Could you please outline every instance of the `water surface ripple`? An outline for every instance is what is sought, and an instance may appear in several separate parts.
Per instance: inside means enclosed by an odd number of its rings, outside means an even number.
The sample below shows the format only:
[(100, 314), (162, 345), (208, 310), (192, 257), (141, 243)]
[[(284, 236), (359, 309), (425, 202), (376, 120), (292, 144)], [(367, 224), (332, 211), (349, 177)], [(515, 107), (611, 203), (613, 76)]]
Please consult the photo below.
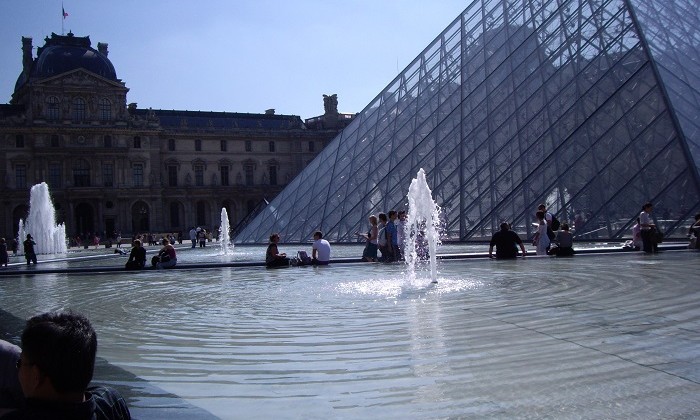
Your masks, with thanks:
[[(399, 265), (360, 264), (268, 270), (257, 268), (99, 275), (25, 275), (0, 281), (0, 308), (22, 319), (42, 311), (69, 307), (87, 313), (99, 332), (99, 356), (143, 381), (222, 418), (541, 418), (687, 418), (700, 416), (700, 308), (699, 255), (685, 252), (670, 252), (651, 257), (634, 254), (509, 261), (441, 261), (437, 284), (430, 284), (429, 273), (420, 273), (412, 284)], [(131, 388), (129, 402), (136, 417), (145, 408), (167, 407), (170, 401), (142, 388), (134, 379), (103, 376), (95, 380)]]

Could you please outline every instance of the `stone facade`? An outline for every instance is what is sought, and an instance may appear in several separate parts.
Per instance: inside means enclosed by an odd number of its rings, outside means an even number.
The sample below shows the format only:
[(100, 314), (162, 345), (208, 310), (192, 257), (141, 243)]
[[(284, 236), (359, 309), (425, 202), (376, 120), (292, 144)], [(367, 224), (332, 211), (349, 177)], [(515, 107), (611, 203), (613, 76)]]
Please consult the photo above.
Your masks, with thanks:
[[(16, 233), (19, 219), (27, 216), (30, 186), (47, 181), (56, 208), (58, 222), (65, 222), (68, 235), (95, 233), (108, 236), (119, 230), (124, 236), (140, 232), (187, 232), (192, 226), (219, 227), (221, 208), (226, 208), (234, 228), (258, 207), (275, 197), (325, 146), (353, 118), (336, 114), (341, 121), (330, 128), (305, 123), (296, 115), (276, 115), (272, 109), (262, 114), (141, 109), (126, 100), (128, 88), (116, 75), (107, 57), (107, 44), (98, 43), (98, 50), (92, 49), (88, 38), (53, 35), (34, 59), (31, 55), (31, 39), (23, 38), (23, 71), (19, 78), (10, 104), (0, 106), (0, 172), (3, 176), (0, 210), (0, 235), (7, 237)], [(99, 62), (74, 61), (80, 55), (101, 58)], [(73, 63), (56, 62), (62, 55), (72, 59)]]

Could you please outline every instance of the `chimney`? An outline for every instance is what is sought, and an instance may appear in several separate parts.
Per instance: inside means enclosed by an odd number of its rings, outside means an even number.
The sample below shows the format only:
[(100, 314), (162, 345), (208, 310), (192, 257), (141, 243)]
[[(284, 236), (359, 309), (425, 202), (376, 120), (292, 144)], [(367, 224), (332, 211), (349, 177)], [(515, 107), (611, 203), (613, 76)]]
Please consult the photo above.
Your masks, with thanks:
[(32, 51), (32, 37), (22, 37), (22, 44), (23, 58), (22, 62), (23, 66), (23, 71), (28, 74), (31, 68), (33, 62)]
[(268, 109), (266, 110), (265, 111), (265, 115), (275, 115), (275, 109)]
[(99, 52), (105, 56), (108, 56), (108, 43), (106, 43), (98, 42), (97, 47)]

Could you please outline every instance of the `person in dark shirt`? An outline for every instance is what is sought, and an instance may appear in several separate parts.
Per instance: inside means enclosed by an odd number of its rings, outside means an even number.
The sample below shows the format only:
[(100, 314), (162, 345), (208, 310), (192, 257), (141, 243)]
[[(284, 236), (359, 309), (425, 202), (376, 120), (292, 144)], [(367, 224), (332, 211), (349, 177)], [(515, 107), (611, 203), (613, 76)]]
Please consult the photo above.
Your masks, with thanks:
[(146, 258), (146, 252), (145, 248), (143, 248), (140, 240), (136, 239), (133, 243), (129, 258), (125, 266), (127, 270), (139, 270), (145, 268)]
[(37, 262), (37, 259), (34, 247), (36, 243), (30, 234), (27, 234), (26, 239), (23, 243), (23, 247), (26, 261), (29, 266), (32, 261), (36, 266)]
[(22, 352), (16, 364), (20, 384), (26, 400), (25, 406), (4, 415), (1, 419), (86, 419), (131, 419), (130, 413), (125, 401), (115, 389), (99, 386), (88, 387), (93, 375), (97, 345), (97, 336), (88, 319), (83, 315), (70, 311), (43, 313), (29, 319), (21, 336)]
[(514, 231), (510, 230), (510, 226), (506, 221), (500, 224), (500, 229), (498, 232), (494, 233), (490, 242), (489, 253), (489, 257), (493, 259), (493, 248), (496, 247), (496, 259), (513, 259), (517, 257), (517, 246), (519, 246), (522, 252), (523, 258), (526, 254), (526, 250), (522, 241)]

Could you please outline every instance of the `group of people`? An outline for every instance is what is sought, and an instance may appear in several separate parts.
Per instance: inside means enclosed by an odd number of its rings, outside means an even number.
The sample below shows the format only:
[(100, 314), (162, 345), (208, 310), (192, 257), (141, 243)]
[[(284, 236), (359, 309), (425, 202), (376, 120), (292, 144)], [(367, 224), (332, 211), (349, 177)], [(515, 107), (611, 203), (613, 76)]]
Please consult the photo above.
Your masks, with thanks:
[(206, 247), (206, 243), (208, 239), (210, 240), (211, 233), (210, 235), (205, 228), (199, 227), (192, 227), (189, 232), (189, 237), (192, 244), (191, 248), (196, 248), (197, 244), (199, 244), (199, 247), (202, 248)]
[[(152, 266), (158, 269), (164, 269), (174, 267), (177, 263), (177, 256), (176, 251), (169, 239), (162, 239), (161, 243), (163, 246), (155, 256), (151, 260)], [(126, 270), (140, 270), (145, 268), (147, 258), (146, 257), (147, 252), (139, 239), (135, 239), (133, 242), (130, 254), (125, 266)]]
[(287, 267), (291, 265), (301, 266), (306, 265), (324, 266), (330, 264), (331, 252), (331, 244), (325, 239), (323, 239), (323, 234), (320, 230), (313, 233), (312, 256), (308, 257), (307, 251), (299, 251), (296, 258), (290, 259), (286, 253), (279, 251), (278, 245), (280, 238), (279, 233), (274, 233), (270, 236), (265, 259), (266, 267), (273, 268)]
[(29, 319), (21, 335), (21, 347), (0, 339), (0, 418), (7, 419), (130, 419), (131, 415), (125, 400), (116, 389), (104, 386), (90, 386), (93, 376), (97, 347), (97, 335), (88, 318), (81, 314), (70, 311), (42, 313)]
[(378, 216), (372, 215), (368, 216), (369, 224), (369, 229), (366, 233), (356, 232), (356, 235), (365, 239), (366, 243), (362, 257), (364, 261), (371, 262), (391, 262), (402, 261), (404, 258), (403, 246), (405, 241), (405, 234), (406, 212), (402, 210), (400, 211), (391, 210), (387, 213), (381, 212)]
[[(533, 245), (536, 249), (536, 255), (574, 256), (573, 241), (573, 236), (567, 223), (560, 223), (553, 214), (547, 211), (545, 204), (540, 204), (535, 214), (537, 230), (533, 238)], [(524, 244), (518, 234), (512, 230), (509, 222), (502, 222), (500, 226), (500, 230), (493, 234), (490, 242), (489, 251), (489, 257), (494, 258), (493, 251), (495, 246), (496, 249), (495, 259), (510, 259), (517, 258), (519, 248), (523, 257), (527, 254)]]
[[(23, 249), (25, 258), (28, 266), (33, 263), (35, 266), (37, 263), (37, 259), (35, 247), (36, 243), (33, 238), (31, 234), (27, 234), (26, 238), (23, 242)], [(0, 267), (7, 267), (9, 261), (8, 244), (5, 238), (0, 238)]]

